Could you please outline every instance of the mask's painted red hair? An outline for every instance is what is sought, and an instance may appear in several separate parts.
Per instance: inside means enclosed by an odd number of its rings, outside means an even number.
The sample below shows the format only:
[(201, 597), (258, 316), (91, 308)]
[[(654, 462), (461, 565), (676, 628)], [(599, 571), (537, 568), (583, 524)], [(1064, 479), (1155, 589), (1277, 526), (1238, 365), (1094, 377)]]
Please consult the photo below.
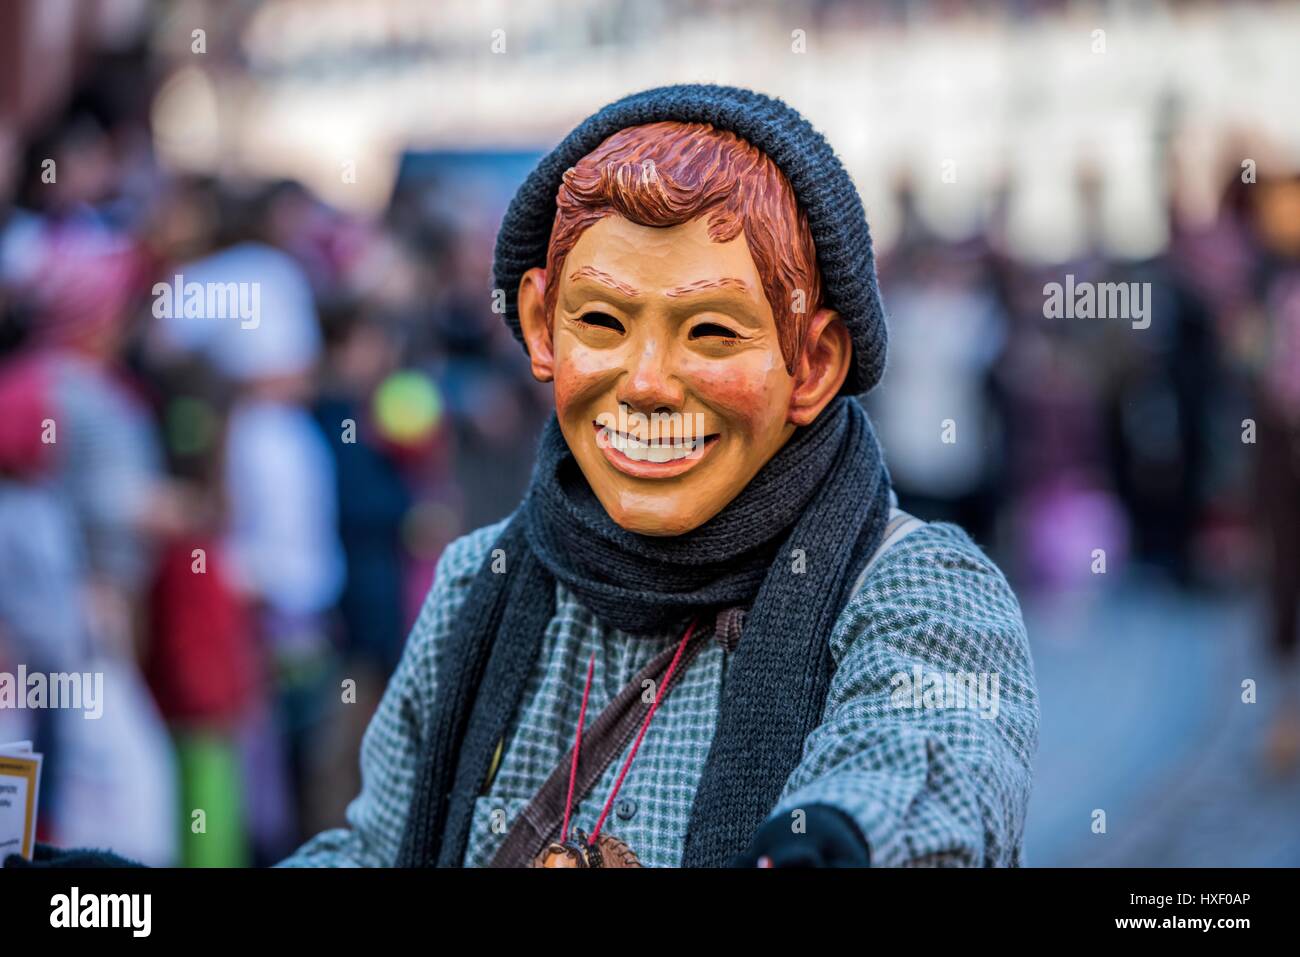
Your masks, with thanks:
[(612, 213), (645, 227), (670, 227), (707, 215), (710, 238), (717, 243), (730, 241), (743, 231), (773, 313), (787, 370), (793, 372), (809, 319), (821, 306), (820, 279), (811, 232), (786, 177), (766, 155), (734, 134), (703, 124), (661, 122), (620, 130), (566, 172), (557, 195), (557, 210), (548, 250), (545, 301), (547, 319), (553, 321), (563, 263), (583, 231)]

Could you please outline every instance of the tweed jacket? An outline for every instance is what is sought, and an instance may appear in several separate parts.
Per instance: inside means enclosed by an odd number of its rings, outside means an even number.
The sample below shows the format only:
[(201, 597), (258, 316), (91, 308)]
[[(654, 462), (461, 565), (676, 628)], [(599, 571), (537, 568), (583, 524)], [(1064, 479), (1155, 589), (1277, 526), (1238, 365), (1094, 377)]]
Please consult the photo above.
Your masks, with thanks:
[[(801, 809), (820, 802), (851, 815), (870, 845), (873, 866), (1019, 866), (1040, 713), (1030, 651), (1019, 605), (1004, 576), (965, 532), (953, 525), (932, 522), (893, 545), (877, 561), (827, 637), (836, 667), (820, 724), (810, 736), (772, 814), (797, 822)], [(310, 840), (280, 865), (312, 867), (391, 867), (398, 856), (420, 750), (438, 692), (437, 655), (479, 570), (505, 525), (504, 521), (461, 537), (446, 549), (402, 657), (364, 737), (361, 758), (362, 790), (347, 809), (347, 827), (325, 831)], [(681, 636), (632, 636), (605, 626), (558, 583), (556, 609), (491, 783), (477, 801), (463, 864), (482, 867), (491, 859), (510, 826), (573, 743), (589, 657), (596, 656), (588, 721), (652, 658)], [(692, 803), (710, 747), (730, 655), (719, 643), (709, 642), (661, 703), (603, 829), (627, 842), (647, 867), (679, 866)], [(621, 756), (574, 811), (575, 826), (591, 831), (623, 762)]]

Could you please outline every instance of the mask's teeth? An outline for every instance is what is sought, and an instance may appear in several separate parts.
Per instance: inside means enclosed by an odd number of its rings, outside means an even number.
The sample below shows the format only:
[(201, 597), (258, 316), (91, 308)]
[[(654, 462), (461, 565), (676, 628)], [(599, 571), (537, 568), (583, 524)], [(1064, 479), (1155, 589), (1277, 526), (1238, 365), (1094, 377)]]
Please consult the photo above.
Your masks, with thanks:
[(662, 463), (682, 459), (698, 453), (704, 446), (704, 437), (676, 438), (663, 437), (654, 441), (642, 440), (602, 425), (598, 433), (598, 441), (606, 447), (614, 448), (632, 460)]

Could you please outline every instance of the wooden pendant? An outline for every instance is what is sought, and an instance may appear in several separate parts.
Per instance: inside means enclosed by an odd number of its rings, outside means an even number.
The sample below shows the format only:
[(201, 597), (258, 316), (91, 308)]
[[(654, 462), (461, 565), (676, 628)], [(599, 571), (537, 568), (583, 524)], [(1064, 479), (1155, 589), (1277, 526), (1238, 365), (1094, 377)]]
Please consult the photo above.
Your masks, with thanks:
[(589, 842), (584, 832), (578, 830), (570, 840), (564, 843), (552, 842), (537, 855), (531, 866), (545, 868), (637, 868), (642, 867), (636, 855), (624, 841), (609, 835), (600, 835), (594, 845)]

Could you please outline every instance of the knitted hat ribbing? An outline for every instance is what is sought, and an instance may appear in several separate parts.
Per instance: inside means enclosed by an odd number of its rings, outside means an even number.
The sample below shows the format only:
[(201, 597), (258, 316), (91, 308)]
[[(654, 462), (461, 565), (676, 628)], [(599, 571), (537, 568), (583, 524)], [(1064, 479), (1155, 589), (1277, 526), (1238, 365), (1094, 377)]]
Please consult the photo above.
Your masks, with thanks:
[(849, 176), (823, 136), (797, 112), (779, 100), (749, 90), (715, 85), (676, 85), (644, 91), (612, 103), (585, 120), (539, 163), (518, 190), (504, 217), (495, 248), (494, 287), (504, 291), (507, 324), (522, 343), (517, 304), (518, 286), (526, 270), (544, 266), (563, 173), (612, 135), (625, 128), (663, 121), (706, 123), (739, 136), (769, 156), (786, 176), (807, 216), (816, 249), (826, 305), (838, 311), (850, 333), (854, 347), (854, 361), (842, 391), (846, 394), (866, 393), (879, 381), (884, 367), (887, 343), (885, 317), (879, 294), (869, 231), (862, 202)]

